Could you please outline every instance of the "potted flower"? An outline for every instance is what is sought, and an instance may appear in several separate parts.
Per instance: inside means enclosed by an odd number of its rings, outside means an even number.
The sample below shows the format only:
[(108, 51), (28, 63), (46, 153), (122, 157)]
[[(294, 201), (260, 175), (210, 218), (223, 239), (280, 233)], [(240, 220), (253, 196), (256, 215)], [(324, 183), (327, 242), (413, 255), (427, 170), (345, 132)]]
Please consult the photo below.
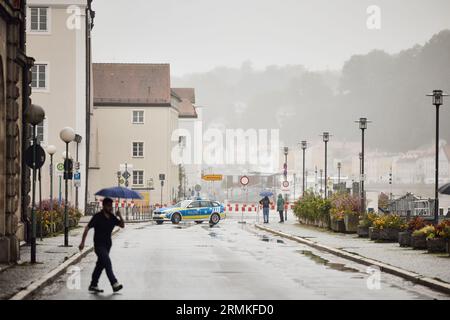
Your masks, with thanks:
[(359, 224), (357, 228), (357, 232), (358, 236), (362, 238), (366, 238), (369, 237), (369, 228), (373, 226), (373, 222), (377, 217), (378, 216), (374, 213), (370, 213), (363, 215), (362, 219), (359, 222)]
[(330, 211), (330, 223), (331, 229), (335, 232), (339, 232), (344, 233), (346, 229), (345, 228), (344, 215), (344, 211), (336, 209), (337, 208), (332, 208)]
[(427, 249), (427, 237), (432, 233), (435, 231), (435, 227), (432, 225), (428, 225), (419, 230), (417, 230), (412, 233), (411, 240), (411, 246), (415, 249)]
[(389, 214), (381, 217), (374, 222), (374, 228), (379, 230), (378, 240), (387, 241), (393, 241), (398, 242), (398, 234), (402, 229), (404, 222), (401, 217), (397, 215), (393, 215)]
[[(335, 222), (334, 226), (335, 230), (339, 232), (356, 233), (359, 221), (360, 203), (359, 198), (345, 193), (336, 193), (331, 199), (331, 211), (332, 217)], [(345, 228), (342, 232), (342, 220)]]
[(373, 222), (371, 227), (369, 229), (369, 236), (370, 240), (378, 240), (380, 236), (380, 231), (383, 226), (384, 226), (385, 222), (385, 216), (378, 216)]
[(426, 226), (424, 219), (420, 217), (415, 217), (408, 223), (406, 229), (399, 233), (399, 245), (402, 247), (406, 247), (411, 246), (411, 237), (413, 232), (417, 230), (419, 230)]
[(427, 236), (427, 248), (429, 253), (441, 253), (446, 252), (447, 248), (447, 241), (446, 236), (447, 238), (446, 229), (449, 225), (450, 227), (450, 221), (443, 221), (435, 227), (434, 226), (434, 231), (430, 232)]

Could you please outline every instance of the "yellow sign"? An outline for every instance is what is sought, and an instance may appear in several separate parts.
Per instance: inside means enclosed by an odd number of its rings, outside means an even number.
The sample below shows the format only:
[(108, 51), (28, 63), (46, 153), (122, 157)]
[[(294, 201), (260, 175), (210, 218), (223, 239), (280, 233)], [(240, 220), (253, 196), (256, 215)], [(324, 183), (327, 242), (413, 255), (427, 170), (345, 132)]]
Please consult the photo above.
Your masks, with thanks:
[(223, 179), (223, 175), (204, 175), (202, 178), (203, 180), (208, 181), (222, 181)]

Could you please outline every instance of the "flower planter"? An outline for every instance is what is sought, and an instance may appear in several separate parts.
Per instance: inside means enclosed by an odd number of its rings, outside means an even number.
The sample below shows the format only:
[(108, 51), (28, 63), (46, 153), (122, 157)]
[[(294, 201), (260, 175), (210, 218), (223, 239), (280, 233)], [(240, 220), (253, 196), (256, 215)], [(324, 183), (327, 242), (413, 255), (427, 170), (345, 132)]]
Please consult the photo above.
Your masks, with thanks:
[(393, 228), (384, 228), (379, 231), (379, 237), (378, 239), (383, 241), (398, 242), (398, 235), (400, 231), (399, 229)]
[(345, 229), (347, 233), (356, 233), (358, 229), (359, 219), (358, 215), (345, 215), (344, 217)]
[(407, 247), (411, 246), (411, 239), (412, 233), (409, 231), (405, 231), (403, 232), (399, 232), (398, 237), (398, 241), (400, 246), (403, 247)]
[(435, 238), (431, 239), (427, 239), (426, 241), (427, 243), (427, 248), (429, 253), (445, 253), (446, 251), (446, 240), (443, 238)]
[(378, 240), (379, 238), (379, 232), (380, 234), (379, 230), (373, 227), (370, 227), (369, 230), (369, 236), (370, 240)]
[(363, 226), (358, 226), (357, 229), (357, 233), (359, 237), (364, 238), (368, 238), (369, 236), (369, 227)]
[(425, 235), (421, 235), (417, 236), (412, 235), (411, 238), (411, 246), (416, 250), (420, 250), (427, 249), (427, 243)]
[(336, 220), (333, 225), (334, 227), (333, 231), (339, 233), (346, 233), (345, 224), (343, 220)]

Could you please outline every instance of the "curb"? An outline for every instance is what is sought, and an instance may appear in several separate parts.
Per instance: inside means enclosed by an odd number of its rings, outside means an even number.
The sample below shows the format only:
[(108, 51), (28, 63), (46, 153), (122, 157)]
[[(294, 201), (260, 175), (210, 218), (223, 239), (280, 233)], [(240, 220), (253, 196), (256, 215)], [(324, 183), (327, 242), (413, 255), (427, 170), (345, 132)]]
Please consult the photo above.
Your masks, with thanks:
[[(12, 296), (9, 300), (24, 300), (30, 297), (34, 293), (65, 272), (67, 268), (79, 262), (90, 253), (94, 250), (94, 246), (90, 246), (83, 251), (75, 254), (68, 259), (60, 265), (45, 275), (33, 282), (28, 287)], [(117, 229), (113, 231), (113, 235), (117, 234), (121, 229)]]
[(377, 266), (382, 271), (405, 279), (417, 284), (423, 285), (446, 294), (450, 294), (450, 284), (436, 279), (434, 279), (409, 271), (375, 260), (354, 254), (338, 249), (324, 245), (305, 239), (255, 224), (255, 227), (259, 229), (309, 246), (319, 250), (324, 251), (349, 260), (368, 266)]

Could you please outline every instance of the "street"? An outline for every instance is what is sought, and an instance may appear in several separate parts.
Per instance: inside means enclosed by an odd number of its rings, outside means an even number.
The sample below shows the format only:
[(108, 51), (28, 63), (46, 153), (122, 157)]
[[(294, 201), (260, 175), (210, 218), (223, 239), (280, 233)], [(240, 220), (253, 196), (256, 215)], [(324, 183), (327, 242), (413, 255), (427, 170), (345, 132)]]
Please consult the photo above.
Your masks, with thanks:
[[(106, 292), (102, 294), (90, 294), (87, 290), (96, 259), (95, 254), (91, 253), (74, 268), (79, 267), (81, 284), (79, 288), (74, 287), (73, 275), (65, 274), (33, 296), (32, 299), (83, 300), (108, 300), (113, 299), (164, 300), (260, 299), (264, 300), (303, 299), (449, 299), (447, 296), (388, 274), (382, 273), (380, 289), (375, 288), (369, 289), (367, 267), (313, 249), (309, 247), (256, 230), (252, 224), (240, 224), (233, 218), (221, 222), (212, 229), (206, 224), (198, 225), (186, 223), (176, 226), (171, 224), (157, 225), (150, 223), (128, 226), (114, 237), (111, 255), (115, 274), (125, 289), (119, 293), (113, 294), (104, 272), (99, 285)], [(272, 219), (272, 225), (277, 223)]]

